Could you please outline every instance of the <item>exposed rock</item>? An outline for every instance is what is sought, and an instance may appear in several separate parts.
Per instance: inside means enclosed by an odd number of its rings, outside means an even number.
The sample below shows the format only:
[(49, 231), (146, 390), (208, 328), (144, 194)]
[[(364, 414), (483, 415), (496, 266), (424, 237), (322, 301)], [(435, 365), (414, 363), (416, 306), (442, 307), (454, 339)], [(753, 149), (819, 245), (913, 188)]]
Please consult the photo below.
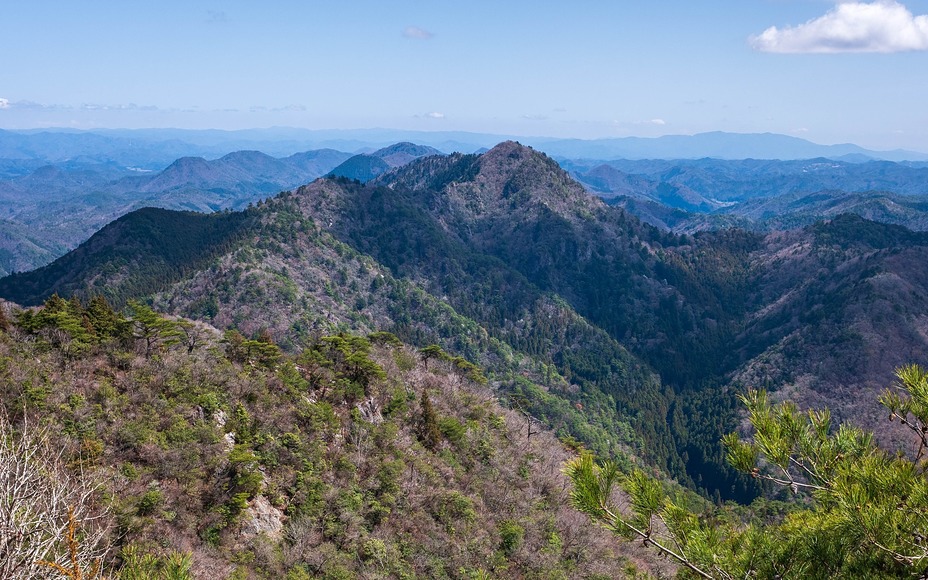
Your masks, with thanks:
[(240, 534), (243, 539), (250, 539), (262, 534), (276, 540), (281, 538), (286, 517), (281, 510), (276, 508), (262, 495), (258, 495), (245, 510)]

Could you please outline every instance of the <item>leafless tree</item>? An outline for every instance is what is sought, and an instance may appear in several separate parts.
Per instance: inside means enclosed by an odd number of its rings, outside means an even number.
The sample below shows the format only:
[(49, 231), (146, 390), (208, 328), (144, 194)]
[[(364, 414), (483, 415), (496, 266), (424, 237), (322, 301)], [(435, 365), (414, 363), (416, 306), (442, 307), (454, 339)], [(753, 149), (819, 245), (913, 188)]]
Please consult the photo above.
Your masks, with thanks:
[(112, 521), (109, 510), (98, 503), (99, 487), (82, 474), (74, 475), (65, 464), (65, 449), (61, 446), (53, 446), (48, 429), (32, 427), (27, 421), (17, 432), (4, 416), (0, 415), (0, 577), (9, 580), (40, 578), (81, 578), (89, 580), (100, 575), (102, 559), (108, 550), (109, 533)]

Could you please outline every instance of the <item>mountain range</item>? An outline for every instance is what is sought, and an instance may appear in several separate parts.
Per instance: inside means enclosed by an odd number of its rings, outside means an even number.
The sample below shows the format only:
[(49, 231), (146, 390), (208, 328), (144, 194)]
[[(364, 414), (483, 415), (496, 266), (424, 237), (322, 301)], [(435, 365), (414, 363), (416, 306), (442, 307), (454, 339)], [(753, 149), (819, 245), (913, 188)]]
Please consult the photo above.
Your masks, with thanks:
[(286, 348), (295, 350), (317, 336), (341, 330), (386, 330), (415, 345), (438, 344), (485, 367), (502, 399), (600, 454), (637, 458), (717, 497), (751, 499), (759, 490), (725, 466), (718, 439), (737, 425), (735, 394), (756, 385), (806, 404), (828, 404), (838, 419), (854, 418), (872, 428), (880, 411), (873, 394), (888, 384), (895, 365), (924, 361), (928, 346), (928, 237), (921, 233), (844, 214), (788, 232), (756, 233), (734, 229), (679, 235), (649, 225), (591, 195), (551, 158), (519, 143), (505, 142), (480, 155), (435, 155), (418, 158), (366, 181), (334, 175), (260, 202), (243, 211), (205, 215), (153, 209), (130, 212), (45, 268), (0, 279), (0, 296), (24, 305), (38, 304), (52, 294), (87, 296), (99, 293), (118, 304), (144, 298), (166, 311), (252, 335), (265, 331)]
[(114, 163), (121, 166), (156, 170), (183, 156), (218, 157), (237, 150), (259, 150), (273, 156), (283, 157), (302, 151), (327, 148), (355, 152), (371, 151), (400, 142), (413, 142), (433, 147), (443, 152), (476, 152), (507, 139), (517, 139), (559, 159), (698, 159), (708, 157), (722, 159), (769, 159), (790, 160), (822, 157), (850, 161), (884, 160), (928, 162), (928, 153), (902, 150), (876, 151), (851, 144), (821, 145), (796, 137), (768, 133), (752, 134), (717, 132), (649, 138), (631, 137), (581, 140), (447, 131), (408, 131), (387, 129), (313, 130), (279, 127), (236, 131), (159, 129), (104, 129), (89, 131), (66, 129), (49, 129), (21, 131), (0, 130), (0, 171), (66, 162)]

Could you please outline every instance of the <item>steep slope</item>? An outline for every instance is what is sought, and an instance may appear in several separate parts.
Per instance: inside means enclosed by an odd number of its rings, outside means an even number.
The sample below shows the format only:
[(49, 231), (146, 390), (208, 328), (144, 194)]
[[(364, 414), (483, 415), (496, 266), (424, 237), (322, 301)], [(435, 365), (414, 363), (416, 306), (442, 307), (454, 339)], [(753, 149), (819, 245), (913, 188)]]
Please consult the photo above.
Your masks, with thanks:
[[(543, 291), (554, 292), (566, 299), (578, 312), (622, 341), (649, 339), (639, 349), (667, 380), (683, 385), (699, 383), (701, 374), (685, 371), (680, 359), (700, 353), (700, 360), (721, 355), (726, 328), (743, 310), (736, 287), (742, 280), (738, 257), (757, 243), (751, 235), (730, 234), (690, 239), (667, 236), (589, 195), (548, 157), (511, 142), (499, 145), (481, 157), (459, 156), (426, 159), (377, 180), (395, 192), (391, 198), (402, 198), (402, 191), (414, 191), (414, 202), (437, 220), (444, 232), (514, 268)], [(714, 330), (697, 325), (709, 319), (716, 321)], [(348, 227), (357, 222), (357, 215), (346, 221)], [(391, 220), (390, 232), (402, 226)], [(430, 260), (421, 260), (421, 268), (429, 268)], [(403, 235), (414, 236), (411, 228)], [(717, 371), (709, 366), (707, 374)]]
[[(928, 280), (923, 271), (923, 235), (844, 217), (797, 233), (762, 236), (736, 230), (681, 236), (664, 233), (589, 195), (548, 157), (511, 141), (480, 155), (428, 156), (391, 171), (365, 185), (349, 179), (323, 179), (260, 204), (247, 213), (247, 226), (238, 237), (164, 284), (143, 269), (132, 275), (125, 263), (106, 258), (96, 267), (119, 296), (150, 296), (165, 310), (254, 334), (266, 329), (290, 350), (324, 333), (345, 329), (388, 330), (419, 346), (435, 343), (487, 366), (500, 393), (512, 404), (555, 428), (565, 440), (578, 439), (601, 454), (623, 456), (630, 451), (685, 481), (727, 497), (750, 498), (752, 490), (725, 468), (718, 438), (735, 426), (736, 393), (744, 387), (770, 385), (786, 393), (818, 381), (823, 401), (842, 406), (840, 383), (848, 378), (847, 369), (888, 345), (911, 343), (914, 350), (896, 349), (890, 363), (874, 366), (867, 384), (886, 385), (885, 369), (916, 355), (924, 322), (918, 316)], [(31, 274), (0, 282), (1, 291), (49, 285)], [(88, 259), (74, 257), (60, 269), (79, 271)], [(901, 314), (898, 318), (882, 312), (886, 306)], [(869, 393), (854, 400), (872, 403)]]
[[(894, 369), (909, 363), (928, 363), (928, 234), (912, 232), (900, 227), (869, 222), (855, 215), (842, 215), (827, 223), (819, 223), (800, 231), (767, 236), (764, 250), (755, 254), (756, 292), (745, 329), (736, 342), (736, 348), (743, 349), (746, 362), (733, 376), (733, 384), (739, 388), (750, 386), (774, 389), (778, 397), (794, 399), (802, 406), (831, 408), (837, 421), (850, 419), (883, 437), (895, 432), (886, 426), (884, 413), (876, 398), (891, 381)], [(901, 441), (883, 441), (895, 445)]]
[[(350, 329), (366, 332), (376, 329), (390, 330), (419, 346), (439, 342), (449, 350), (490, 366), (503, 390), (520, 394), (520, 407), (559, 428), (560, 435), (580, 440), (604, 455), (623, 456), (631, 449), (646, 450), (642, 437), (636, 435), (616, 407), (614, 399), (591, 384), (586, 390), (561, 376), (543, 353), (588, 362), (593, 351), (611, 353), (612, 365), (594, 370), (605, 379), (621, 377), (621, 385), (652, 390), (656, 379), (617, 344), (583, 320), (566, 305), (540, 296), (533, 307), (546, 309), (545, 334), (562, 337), (555, 345), (545, 345), (543, 334), (526, 337), (525, 329), (512, 329), (504, 343), (475, 321), (461, 314), (413, 280), (394, 277), (388, 269), (333, 237), (303, 212), (302, 205), (317, 210), (343, 193), (343, 184), (322, 180), (310, 187), (319, 195), (285, 194), (248, 212), (203, 216), (158, 210), (135, 212), (104, 229), (76, 251), (37, 272), (6, 278), (0, 285), (0, 294), (11, 297), (36, 296), (38, 286), (46, 288), (39, 300), (55, 291), (87, 297), (98, 292), (117, 300), (154, 295), (157, 302), (166, 309), (252, 334), (267, 329), (291, 350), (324, 333)], [(184, 236), (173, 237), (181, 223)]]
[[(272, 343), (228, 335), (223, 339), (210, 327), (155, 317), (161, 333), (154, 348), (118, 329), (140, 324), (109, 311), (109, 335), (92, 315), (107, 309), (96, 302), (84, 311), (72, 302), (52, 299), (47, 306), (55, 315), (33, 314), (29, 328), (0, 327), (0, 411), (18, 425), (51, 424), (52, 441), (74, 472), (99, 484), (118, 524), (110, 538), (112, 548), (104, 565), (108, 576), (157, 578), (139, 556), (148, 554), (154, 564), (176, 552), (189, 555), (194, 577), (450, 577), (480, 575), (519, 577), (616, 576), (635, 570), (668, 573), (673, 570), (630, 543), (615, 549), (613, 538), (567, 506), (567, 483), (559, 469), (571, 454), (551, 433), (536, 429), (529, 438), (523, 415), (500, 407), (489, 390), (467, 377), (456, 363), (431, 359), (385, 335), (319, 337), (297, 358), (283, 355)], [(199, 338), (195, 344), (170, 344), (170, 327), (180, 323)], [(81, 332), (55, 325), (69, 316), (88, 320)], [(73, 349), (80, 333), (86, 349)]]
[[(686, 429), (667, 422), (674, 396), (647, 367), (619, 343), (626, 340), (678, 389), (697, 387), (723, 363), (723, 339), (731, 335), (734, 316), (721, 307), (740, 242), (735, 235), (728, 251), (706, 252), (707, 244), (668, 237), (589, 196), (550, 159), (515, 143), (504, 143), (482, 156), (427, 157), (389, 175), (391, 181), (365, 187), (346, 181), (323, 180), (257, 207), (255, 238), (168, 288), (152, 287), (145, 294), (165, 288), (159, 303), (170, 310), (255, 332), (263, 325), (294, 345), (326, 328), (388, 329), (417, 344), (440, 341), (450, 349), (479, 359), (502, 377), (501, 387), (514, 394), (526, 409), (601, 452), (617, 454), (626, 446), (687, 480), (686, 462), (674, 439)], [(735, 483), (725, 474), (704, 478), (704, 485), (730, 490)], [(138, 289), (146, 286), (125, 273), (109, 277)], [(699, 261), (713, 266), (708, 275), (695, 270)], [(703, 440), (717, 450), (718, 431)], [(687, 358), (698, 358), (702, 365), (686, 365)], [(731, 404), (717, 411), (730, 415)], [(737, 293), (727, 304), (737, 306)]]
[(50, 264), (32, 272), (16, 274), (0, 279), (0, 296), (25, 305), (39, 304), (53, 293), (88, 296), (99, 293), (120, 304), (130, 298), (145, 296), (199, 269), (213, 257), (227, 250), (248, 231), (251, 221), (247, 212), (202, 214), (146, 208), (124, 216), (108, 225), (81, 246)]

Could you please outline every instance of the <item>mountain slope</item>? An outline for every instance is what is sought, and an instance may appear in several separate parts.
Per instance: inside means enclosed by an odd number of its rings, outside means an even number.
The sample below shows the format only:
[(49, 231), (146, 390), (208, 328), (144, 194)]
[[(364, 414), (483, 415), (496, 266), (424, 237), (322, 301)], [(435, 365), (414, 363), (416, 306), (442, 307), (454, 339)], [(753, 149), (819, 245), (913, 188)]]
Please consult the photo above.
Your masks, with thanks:
[(86, 296), (100, 294), (120, 304), (129, 298), (144, 296), (202, 267), (210, 258), (226, 250), (248, 231), (251, 221), (247, 212), (203, 214), (144, 208), (114, 221), (76, 249), (50, 264), (32, 272), (16, 274), (0, 279), (0, 296), (24, 305), (37, 305), (53, 293), (68, 295), (80, 294)]
[[(665, 421), (673, 398), (648, 367), (619, 344), (626, 340), (677, 388), (697, 385), (719, 367), (724, 337), (731, 335), (732, 316), (718, 306), (731, 265), (720, 268), (713, 284), (700, 286), (692, 268), (698, 249), (643, 225), (587, 194), (550, 159), (515, 143), (504, 143), (482, 156), (427, 157), (389, 175), (390, 180), (365, 187), (346, 181), (322, 180), (256, 208), (255, 240), (232, 249), (164, 291), (159, 300), (167, 309), (256, 332), (263, 325), (282, 339), (297, 344), (323, 329), (346, 323), (347, 327), (390, 330), (417, 344), (440, 341), (450, 349), (480, 360), (504, 379), (501, 384), (527, 408), (597, 450), (615, 454), (627, 446), (682, 478), (688, 478), (685, 462), (677, 450), (673, 428)], [(124, 273), (109, 277), (138, 289), (147, 285)], [(703, 366), (679, 364), (689, 356), (702, 358)], [(697, 327), (692, 321), (711, 316), (716, 322)], [(711, 257), (716, 267), (735, 260)], [(723, 488), (729, 490), (736, 482), (727, 480)], [(28, 286), (23, 277), (13, 285)], [(153, 285), (145, 294), (164, 288)]]
[[(384, 335), (319, 337), (298, 357), (283, 356), (274, 344), (227, 334), (223, 341), (213, 328), (154, 316), (161, 328), (182, 323), (199, 337), (193, 345), (173, 344), (159, 337), (153, 350), (129, 334), (103, 335), (88, 321), (81, 336), (94, 336), (84, 350), (70, 348), (79, 339), (54, 323), (69, 316), (84, 317), (76, 303), (53, 299), (45, 308), (56, 311), (50, 319), (33, 312), (32, 322), (43, 328), (0, 327), (0, 411), (18, 425), (53, 424), (51, 444), (67, 458), (69, 469), (98, 484), (111, 506), (112, 548), (104, 564), (107, 574), (127, 576), (144, 553), (157, 562), (176, 552), (189, 554), (194, 577), (304, 577), (493, 575), (531, 577), (550, 575), (615, 576), (629, 570), (673, 571), (631, 544), (615, 547), (611, 533), (592, 526), (568, 506), (566, 478), (559, 469), (571, 454), (551, 433), (537, 430), (527, 438), (524, 417), (495, 403), (492, 392), (471, 380), (452, 362), (424, 359), (420, 353)], [(144, 568), (133, 577), (156, 577)], [(117, 327), (128, 322), (109, 312)]]
[[(802, 407), (830, 407), (837, 421), (852, 419), (883, 437), (891, 433), (877, 399), (889, 383), (895, 369), (905, 364), (928, 362), (928, 235), (899, 227), (870, 222), (854, 215), (842, 215), (826, 223), (817, 223), (801, 231), (767, 236), (764, 251), (756, 254), (754, 307), (734, 347), (744, 349), (746, 362), (732, 377), (738, 389), (753, 385), (778, 391), (778, 397), (795, 399)], [(892, 445), (906, 442), (883, 441)]]

